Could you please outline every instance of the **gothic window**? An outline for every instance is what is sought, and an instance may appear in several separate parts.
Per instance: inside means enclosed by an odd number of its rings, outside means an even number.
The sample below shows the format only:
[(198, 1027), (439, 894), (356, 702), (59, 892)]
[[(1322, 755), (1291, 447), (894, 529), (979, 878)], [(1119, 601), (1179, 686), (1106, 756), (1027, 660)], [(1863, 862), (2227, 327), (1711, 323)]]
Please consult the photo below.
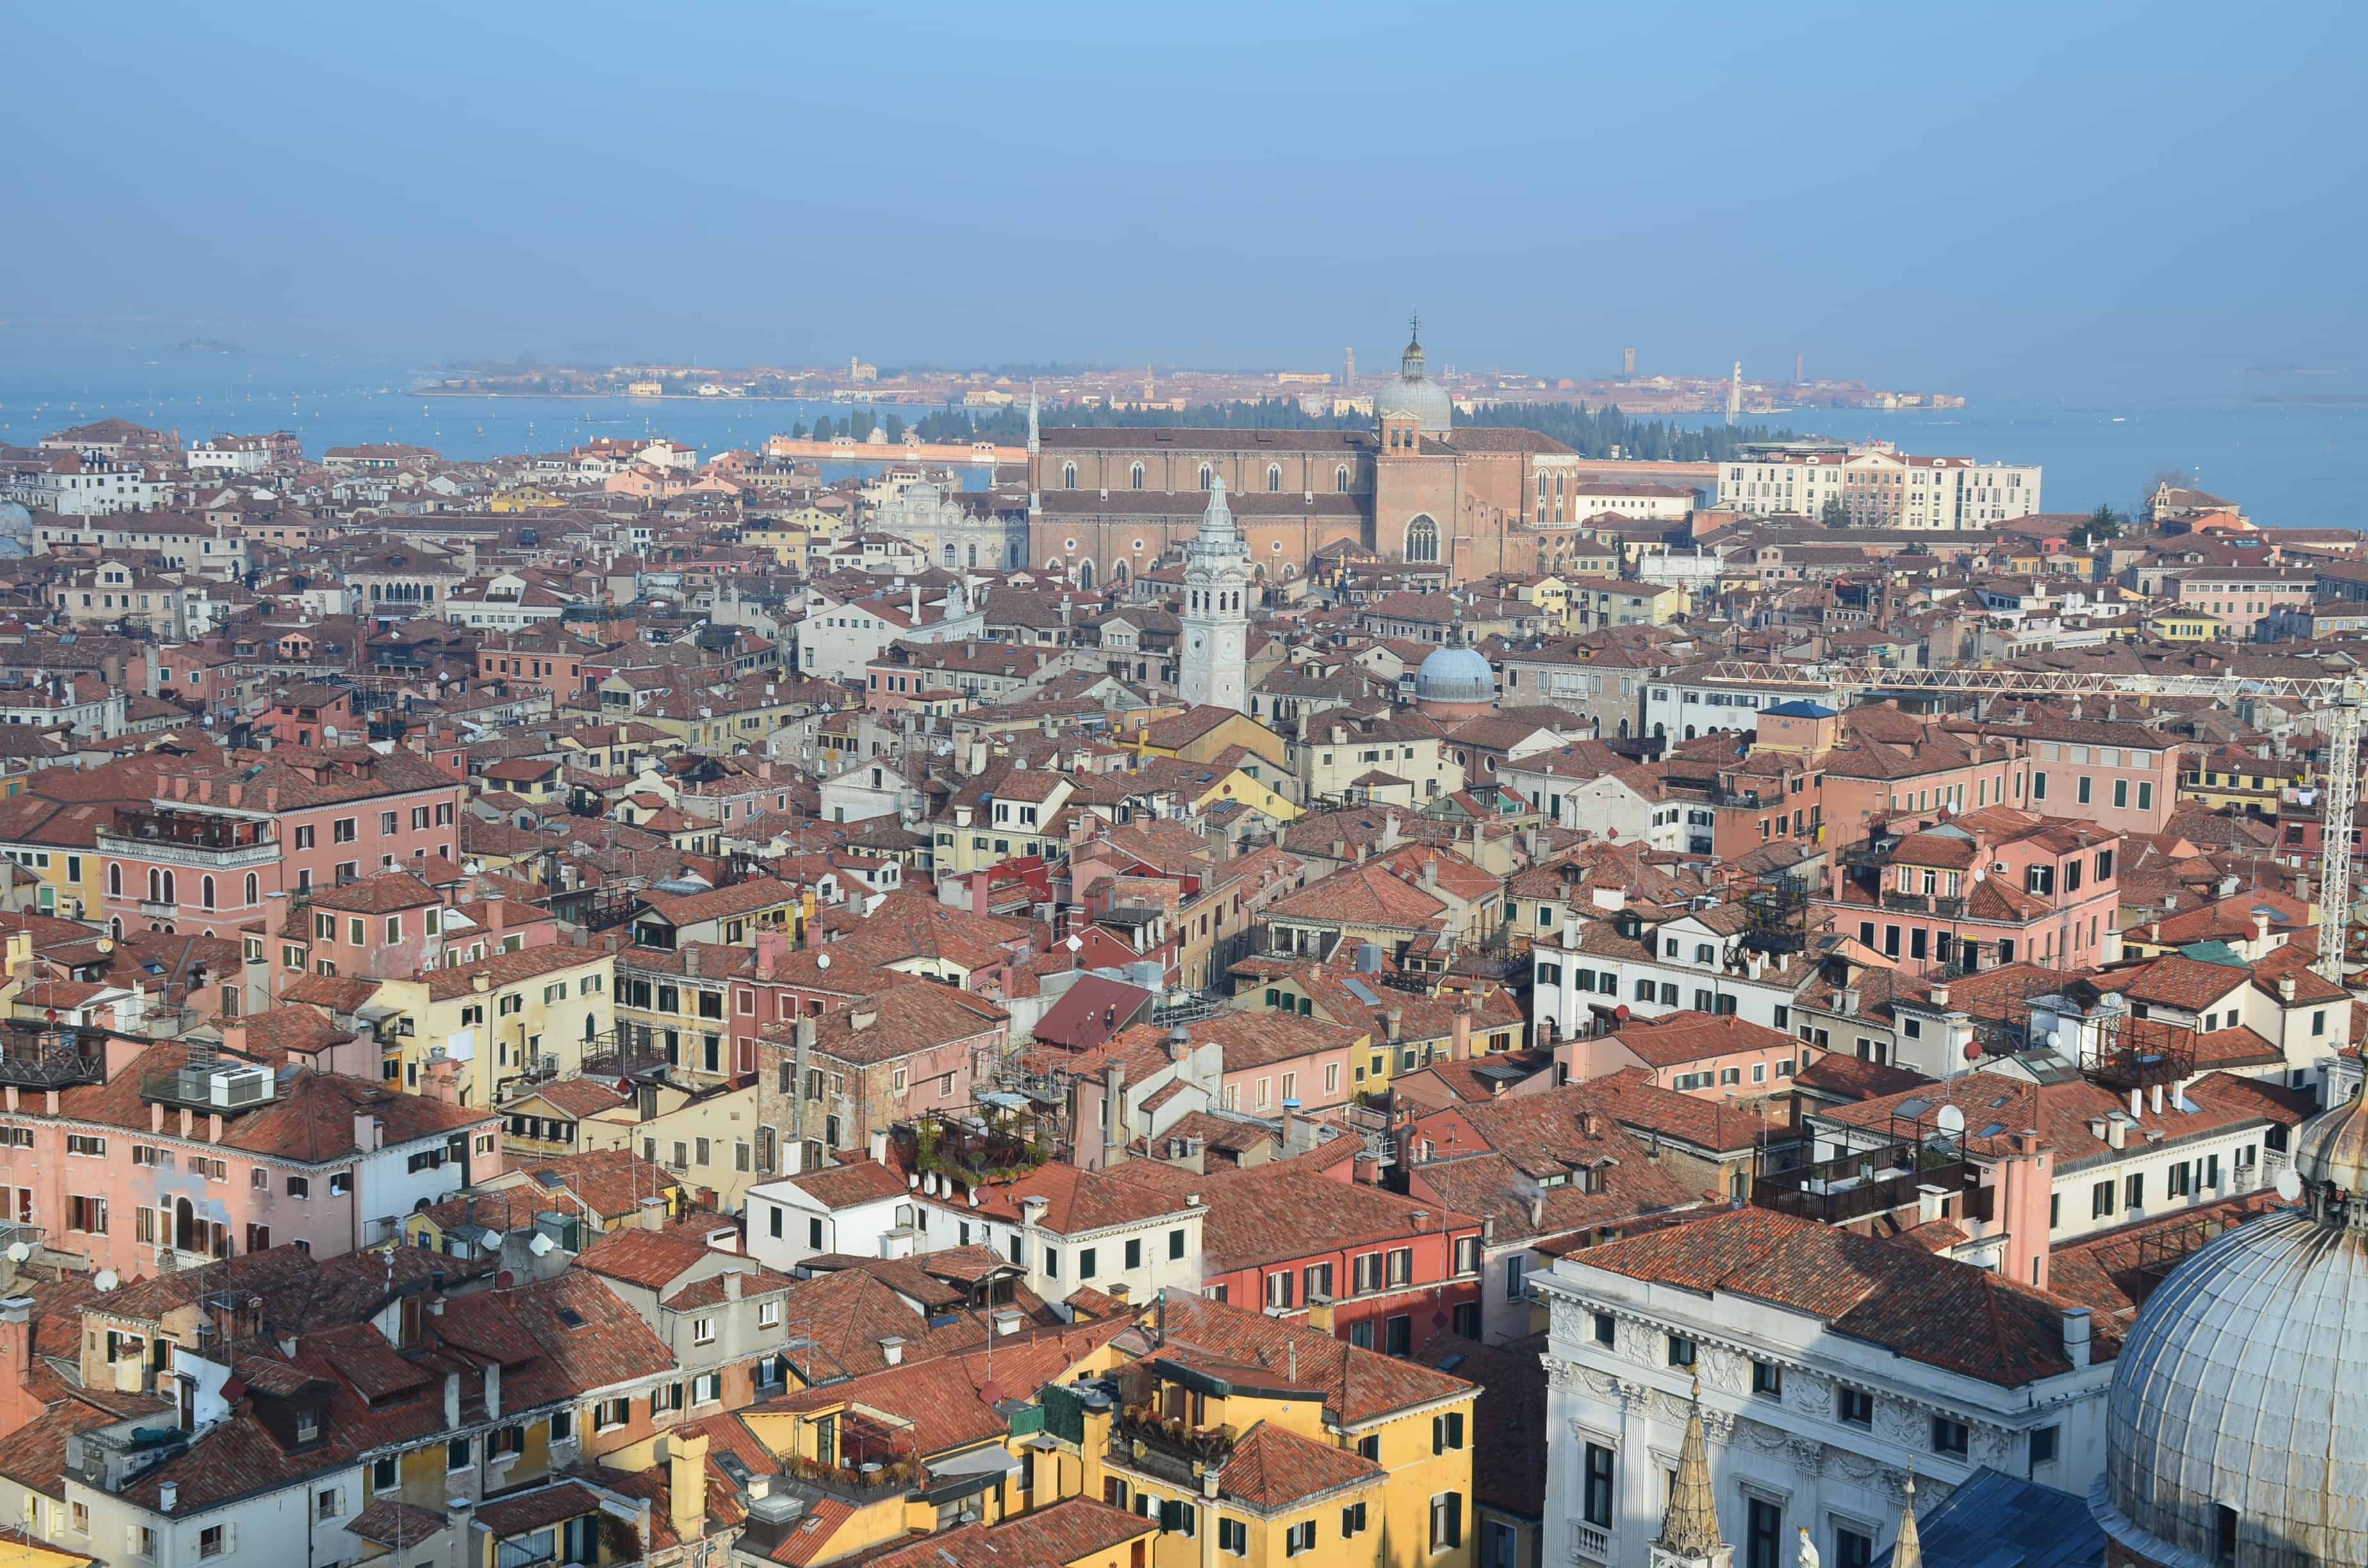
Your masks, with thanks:
[(978, 548), (973, 542), (967, 547), (967, 556), (966, 564), (973, 568), (977, 566), (978, 562), (977, 559)]
[(110, 863), (108, 869), (108, 892), (110, 896), (122, 897), (122, 869), (120, 863)]
[(1343, 464), (1336, 468), (1335, 487), (1337, 493), (1348, 493), (1350, 488), (1350, 471), (1349, 465)]
[(943, 547), (944, 565), (951, 567), (956, 564), (956, 548), (952, 543), (948, 543)]
[(1419, 515), (1406, 527), (1404, 557), (1409, 562), (1435, 562), (1440, 559), (1438, 529), (1434, 520), (1427, 515)]
[(247, 905), (255, 905), (258, 901), (259, 883), (256, 874), (250, 871), (245, 877), (245, 901)]
[(1198, 477), (1199, 488), (1204, 492), (1212, 488), (1212, 470), (1211, 464), (1203, 463), (1200, 466)]
[(1073, 461), (1064, 464), (1063, 472), (1064, 481), (1064, 488), (1073, 489), (1076, 487), (1076, 466)]
[(1093, 587), (1095, 575), (1094, 564), (1089, 560), (1080, 562), (1077, 572), (1077, 585), (1081, 589), (1089, 590)]
[(1144, 464), (1139, 461), (1133, 464), (1130, 472), (1131, 488), (1137, 490), (1143, 489), (1144, 485), (1145, 470)]
[(214, 909), (216, 903), (216, 885), (213, 876), (208, 875), (201, 880), (201, 907), (208, 909)]
[(1267, 472), (1267, 490), (1270, 493), (1279, 493), (1281, 487), (1281, 470), (1278, 464), (1270, 464)]

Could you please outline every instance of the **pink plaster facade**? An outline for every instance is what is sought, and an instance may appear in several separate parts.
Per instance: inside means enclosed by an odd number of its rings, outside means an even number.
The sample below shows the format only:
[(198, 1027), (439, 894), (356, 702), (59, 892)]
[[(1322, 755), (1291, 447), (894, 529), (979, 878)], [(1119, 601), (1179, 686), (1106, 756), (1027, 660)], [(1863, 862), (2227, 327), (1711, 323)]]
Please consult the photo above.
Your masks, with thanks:
[(267, 775), (301, 775), (305, 788), (284, 798), (276, 784), (176, 777), (172, 795), (142, 810), (120, 809), (113, 824), (97, 835), (97, 848), (105, 862), (102, 916), (121, 930), (152, 929), (235, 937), (243, 926), (262, 923), (268, 897), (418, 864), (431, 854), (457, 861), (458, 821), (464, 788), (408, 752), (387, 756), (345, 753), (291, 765), (267, 765)]

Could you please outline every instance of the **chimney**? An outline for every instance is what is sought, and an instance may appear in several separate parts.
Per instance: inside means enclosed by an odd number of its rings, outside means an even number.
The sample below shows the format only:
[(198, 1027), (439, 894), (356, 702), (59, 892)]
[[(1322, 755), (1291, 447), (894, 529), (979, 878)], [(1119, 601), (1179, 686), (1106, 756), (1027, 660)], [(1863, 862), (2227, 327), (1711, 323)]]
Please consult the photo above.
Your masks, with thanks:
[[(2126, 1146), (2126, 1131), (2128, 1123), (2117, 1114), (2105, 1119), (2106, 1142), (2111, 1149), (2120, 1150)], [(2136, 1099), (2138, 1092), (2132, 1090), (2133, 1099)]]
[(1385, 1013), (1388, 1040), (1395, 1045), (1401, 1038), (1403, 1017), (1403, 1008), (1393, 1006)]
[(1411, 1218), (1413, 1231), (1417, 1233), (1427, 1231), (1430, 1216), (1430, 1210), (1418, 1209), (1412, 1211)]
[(1459, 1003), (1452, 1016), (1451, 1055), (1452, 1060), (1463, 1061), (1469, 1059), (1472, 1053), (1471, 1036), (1472, 1017), (1470, 1006), (1465, 1003)]
[(2266, 951), (2271, 918), (2268, 913), (2257, 911), (2252, 916), (2255, 946), (2262, 952)]
[(2164, 1086), (2157, 1083), (2152, 1085), (2150, 1098), (2153, 1114), (2160, 1118), (2164, 1113)]
[(1949, 987), (1945, 984), (1937, 984), (1930, 987), (1930, 997), (1932, 1006), (1937, 1009), (1944, 1010), (1948, 1007), (1950, 994)]
[(461, 1375), (456, 1371), (446, 1374), (443, 1399), (446, 1426), (448, 1429), (457, 1429), (461, 1426)]
[(881, 1338), (878, 1343), (883, 1360), (887, 1366), (893, 1367), (902, 1364), (905, 1341), (900, 1336), (892, 1335)]
[(890, 1134), (885, 1128), (875, 1128), (869, 1132), (867, 1142), (869, 1157), (872, 1163), (885, 1165)]
[(687, 978), (697, 978), (700, 975), (701, 957), (699, 944), (693, 943), (685, 945), (682, 950), (683, 970)]
[(484, 1398), (488, 1419), (498, 1420), (502, 1413), (501, 1364), (496, 1360), (489, 1362), (484, 1369)]
[(704, 1537), (708, 1525), (706, 1462), (711, 1440), (706, 1434), (689, 1435), (676, 1430), (665, 1436), (668, 1471), (668, 1510), (670, 1522), (678, 1540), (694, 1542)]
[(2067, 1307), (2062, 1311), (2062, 1342), (2065, 1358), (2074, 1369), (2083, 1369), (2090, 1365), (2091, 1312), (2087, 1307)]
[(1942, 1204), (1947, 1190), (1940, 1187), (1927, 1184), (1917, 1187), (1918, 1221), (1918, 1225), (1935, 1222), (1942, 1217)]
[(639, 1220), (642, 1229), (652, 1232), (662, 1230), (666, 1221), (667, 1206), (665, 1198), (654, 1196), (641, 1199), (636, 1205)]

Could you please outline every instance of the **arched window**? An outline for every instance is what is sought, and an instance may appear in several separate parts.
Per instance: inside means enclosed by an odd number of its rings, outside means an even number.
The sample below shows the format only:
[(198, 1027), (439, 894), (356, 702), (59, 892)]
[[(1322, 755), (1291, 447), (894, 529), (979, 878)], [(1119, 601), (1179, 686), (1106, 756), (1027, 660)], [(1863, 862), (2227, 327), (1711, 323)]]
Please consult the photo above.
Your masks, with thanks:
[(211, 875), (205, 875), (201, 881), (201, 908), (213, 909), (216, 905), (216, 885), (214, 878)]
[(1212, 488), (1212, 466), (1203, 462), (1199, 469), (1198, 483), (1200, 490), (1206, 491)]
[(175, 873), (169, 869), (163, 873), (163, 902), (169, 903), (177, 903), (177, 899)]
[(1267, 490), (1270, 493), (1279, 493), (1281, 487), (1281, 471), (1279, 464), (1270, 464), (1267, 472)]
[(1440, 559), (1438, 529), (1434, 520), (1427, 515), (1419, 515), (1407, 525), (1405, 542), (1404, 559), (1411, 562), (1435, 562)]
[(1082, 589), (1089, 590), (1093, 587), (1095, 575), (1094, 563), (1088, 560), (1079, 563), (1076, 579), (1078, 586)]
[(1336, 493), (1348, 493), (1350, 488), (1350, 471), (1349, 465), (1341, 464), (1336, 469), (1335, 483)]
[(1129, 571), (1127, 563), (1122, 561), (1116, 563), (1112, 569), (1111, 579), (1114, 585), (1122, 587), (1128, 582)]
[(966, 558), (966, 563), (969, 567), (975, 568), (977, 564), (978, 547), (973, 543), (967, 546)]
[(110, 863), (108, 867), (108, 895), (120, 898), (122, 894), (122, 869), (120, 863)]
[(148, 902), (153, 903), (161, 902), (163, 898), (162, 872), (154, 867), (148, 870)]
[(259, 902), (259, 885), (257, 874), (251, 872), (246, 875), (245, 882), (245, 904), (251, 906)]
[(1132, 465), (1130, 472), (1130, 488), (1141, 491), (1144, 486), (1145, 472), (1144, 463), (1137, 461)]
[(943, 548), (943, 563), (950, 568), (957, 563), (956, 547), (951, 543), (947, 543)]
[(1064, 463), (1063, 472), (1064, 488), (1073, 489), (1076, 487), (1076, 467), (1074, 461)]

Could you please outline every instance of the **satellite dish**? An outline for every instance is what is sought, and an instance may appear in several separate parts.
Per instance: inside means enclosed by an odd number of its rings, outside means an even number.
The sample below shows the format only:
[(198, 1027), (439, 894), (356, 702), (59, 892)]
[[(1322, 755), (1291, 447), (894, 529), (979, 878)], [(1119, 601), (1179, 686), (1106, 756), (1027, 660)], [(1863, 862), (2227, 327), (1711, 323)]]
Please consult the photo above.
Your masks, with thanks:
[(2275, 1180), (2274, 1188), (2279, 1198), (2283, 1201), (2291, 1203), (2299, 1199), (2303, 1191), (2301, 1180), (2291, 1168), (2281, 1171)]
[(28, 1244), (21, 1242), (11, 1244), (6, 1250), (6, 1255), (10, 1261), (19, 1264), (26, 1262), (30, 1256), (32, 1249)]
[(831, 964), (831, 957), (826, 953), (817, 954), (816, 961), (817, 967), (822, 970), (827, 970)]
[(102, 1269), (94, 1276), (93, 1282), (95, 1289), (102, 1293), (113, 1290), (120, 1282), (119, 1276), (112, 1269)]
[(1080, 950), (1083, 945), (1081, 937), (1073, 933), (1066, 940), (1064, 944), (1067, 950), (1074, 952)]
[(1936, 1125), (1941, 1132), (1953, 1136), (1962, 1134), (1965, 1127), (1965, 1119), (1963, 1110), (1952, 1104), (1941, 1107), (1936, 1119)]
[(545, 1256), (552, 1250), (555, 1244), (549, 1236), (538, 1232), (528, 1244), (529, 1250), (538, 1257)]

